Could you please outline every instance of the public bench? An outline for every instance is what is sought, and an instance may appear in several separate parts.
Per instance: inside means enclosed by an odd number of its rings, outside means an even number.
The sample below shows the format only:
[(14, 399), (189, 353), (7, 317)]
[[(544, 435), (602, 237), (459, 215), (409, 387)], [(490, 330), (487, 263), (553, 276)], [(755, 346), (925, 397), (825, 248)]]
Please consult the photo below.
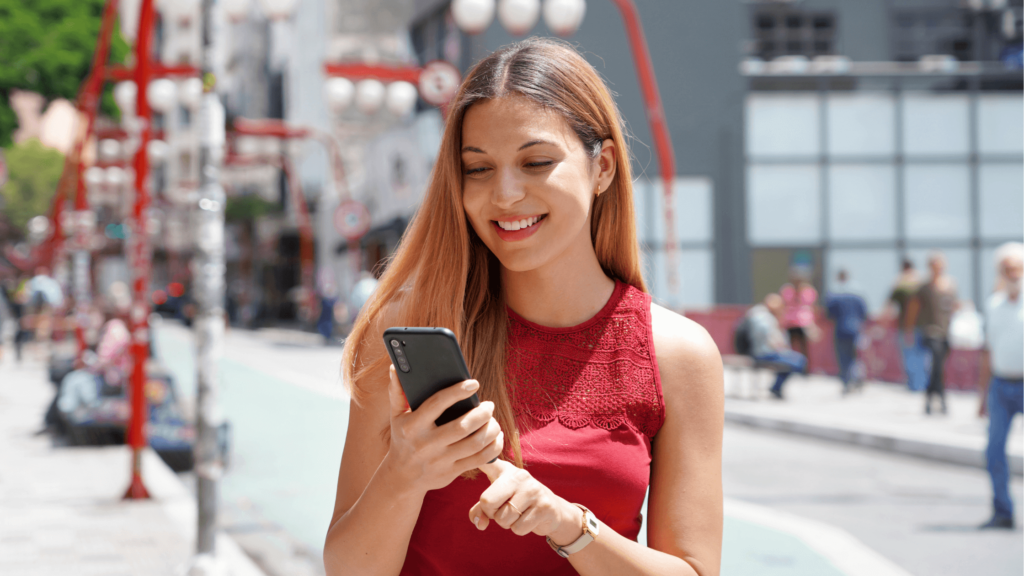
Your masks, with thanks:
[(726, 354), (722, 356), (725, 375), (725, 395), (728, 397), (757, 400), (762, 398), (775, 379), (777, 373), (791, 370), (788, 366), (774, 362), (758, 361), (753, 357), (745, 355), (731, 354)]

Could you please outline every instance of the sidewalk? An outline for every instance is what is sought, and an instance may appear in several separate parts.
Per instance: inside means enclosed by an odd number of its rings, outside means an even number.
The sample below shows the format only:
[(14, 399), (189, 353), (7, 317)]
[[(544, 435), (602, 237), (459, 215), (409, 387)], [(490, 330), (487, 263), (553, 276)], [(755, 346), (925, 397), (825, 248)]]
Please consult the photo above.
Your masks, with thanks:
[[(785, 401), (770, 399), (766, 391), (774, 377), (727, 369), (725, 376), (725, 421), (756, 427), (778, 430), (946, 462), (984, 468), (988, 420), (977, 416), (978, 398), (977, 393), (947, 392), (948, 415), (924, 415), (924, 394), (910, 392), (900, 385), (869, 381), (860, 391), (842, 397), (839, 379), (820, 375), (792, 376), (785, 386)], [(1011, 431), (1007, 448), (1011, 470), (1018, 475), (1022, 473), (1022, 434), (1022, 418), (1017, 418)]]
[[(196, 503), (172, 471), (150, 450), (143, 455), (143, 476), (153, 498), (146, 501), (125, 501), (120, 498), (128, 483), (130, 454), (125, 446), (70, 447), (60, 445), (48, 434), (39, 434), (44, 412), (54, 393), (41, 362), (28, 360), (18, 367), (7, 354), (0, 364), (0, 519), (0, 574), (7, 576), (33, 575), (171, 576), (183, 574), (195, 546)], [(218, 536), (218, 554), (229, 576), (260, 576), (264, 575), (228, 536)]]

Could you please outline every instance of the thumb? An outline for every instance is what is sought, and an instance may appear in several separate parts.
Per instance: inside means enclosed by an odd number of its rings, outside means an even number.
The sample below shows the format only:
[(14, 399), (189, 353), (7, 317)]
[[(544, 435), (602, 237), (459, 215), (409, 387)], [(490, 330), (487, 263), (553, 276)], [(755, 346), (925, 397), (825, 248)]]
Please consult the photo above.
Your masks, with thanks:
[(409, 411), (409, 405), (399, 382), (396, 371), (393, 365), (389, 365), (389, 384), (388, 388), (390, 407), (390, 414), (392, 419), (400, 415)]
[(490, 482), (492, 483), (502, 475), (508, 472), (514, 472), (517, 467), (513, 464), (504, 460), (499, 460), (486, 464), (480, 466), (479, 469), (486, 474)]

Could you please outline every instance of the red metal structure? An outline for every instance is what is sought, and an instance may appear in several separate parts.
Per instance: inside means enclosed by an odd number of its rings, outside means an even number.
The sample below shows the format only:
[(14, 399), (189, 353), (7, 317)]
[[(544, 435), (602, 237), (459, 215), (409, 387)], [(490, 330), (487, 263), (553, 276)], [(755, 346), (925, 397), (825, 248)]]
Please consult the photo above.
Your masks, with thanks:
[(669, 292), (675, 292), (678, 286), (676, 256), (673, 201), (673, 182), (675, 175), (674, 151), (646, 39), (634, 0), (611, 0), (621, 12), (634, 60), (645, 105), (645, 110), (651, 130), (664, 188), (665, 238), (666, 259), (668, 267)]
[[(285, 174), (291, 194), (289, 195), (296, 213), (300, 239), (301, 283), (305, 292), (307, 310), (311, 313), (315, 306), (316, 298), (314, 283), (315, 272), (314, 251), (314, 233), (307, 202), (301, 186), (301, 181), (292, 162), (286, 153), (282, 152), (279, 158), (267, 160), (272, 164), (281, 168)], [(344, 198), (348, 196), (340, 154), (334, 141), (330, 136), (309, 128), (291, 126), (280, 120), (270, 119), (254, 120), (242, 118), (236, 118), (233, 123), (235, 137), (264, 137), (275, 138), (283, 141), (313, 139), (323, 143), (332, 162), (335, 184), (340, 195)], [(244, 165), (265, 162), (260, 159), (231, 154), (225, 160), (225, 165)]]
[(148, 318), (150, 311), (148, 296), (148, 286), (151, 266), (148, 227), (149, 192), (147, 147), (151, 136), (149, 104), (147, 98), (147, 88), (152, 75), (152, 64), (151, 57), (155, 11), (152, 0), (142, 0), (135, 50), (134, 80), (137, 87), (136, 113), (142, 121), (138, 147), (134, 160), (136, 193), (129, 246), (129, 264), (133, 275), (132, 282), (133, 303), (130, 316), (131, 350), (134, 361), (130, 381), (131, 415), (127, 437), (128, 443), (132, 450), (132, 467), (130, 484), (125, 494), (126, 499), (150, 498), (141, 478), (141, 451), (148, 444), (144, 427), (148, 414), (144, 392), (145, 365), (149, 355), (149, 335)]
[[(89, 208), (84, 177), (83, 149), (90, 136), (104, 136), (122, 140), (128, 135), (121, 131), (94, 134), (100, 96), (105, 82), (133, 79), (137, 87), (136, 115), (142, 120), (138, 146), (133, 161), (136, 195), (134, 205), (128, 256), (132, 272), (133, 304), (130, 317), (132, 337), (131, 351), (134, 361), (130, 381), (131, 416), (127, 434), (128, 443), (133, 452), (131, 478), (125, 499), (149, 498), (141, 476), (141, 451), (147, 444), (145, 425), (148, 414), (144, 392), (146, 362), (149, 355), (149, 278), (151, 269), (147, 214), (150, 203), (147, 146), (154, 134), (150, 126), (150, 113), (146, 89), (151, 79), (158, 76), (197, 76), (198, 69), (188, 66), (164, 66), (152, 61), (154, 26), (157, 16), (152, 0), (141, 0), (138, 35), (134, 50), (135, 68), (107, 64), (117, 13), (118, 0), (106, 0), (101, 27), (90, 73), (82, 85), (77, 100), (77, 107), (86, 124), (77, 130), (74, 148), (66, 159), (63, 174), (49, 214), (54, 229), (50, 238), (34, 252), (31, 265), (52, 264), (63, 257), (63, 219), (69, 194), (74, 191), (74, 207), (78, 217), (69, 221), (75, 222), (73, 246), (87, 255), (88, 241), (85, 228), (79, 221)], [(79, 354), (86, 348), (81, 319), (76, 326)]]

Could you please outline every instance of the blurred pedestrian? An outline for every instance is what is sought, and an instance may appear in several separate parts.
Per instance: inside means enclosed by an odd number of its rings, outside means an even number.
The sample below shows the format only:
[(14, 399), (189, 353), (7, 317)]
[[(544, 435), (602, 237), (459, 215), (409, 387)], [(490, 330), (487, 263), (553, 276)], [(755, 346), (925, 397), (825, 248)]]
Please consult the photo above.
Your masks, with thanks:
[(778, 368), (775, 382), (769, 391), (776, 399), (784, 399), (783, 388), (786, 381), (793, 372), (806, 372), (807, 361), (806, 357), (791, 349), (787, 333), (782, 330), (780, 324), (785, 312), (785, 305), (780, 295), (773, 293), (766, 296), (761, 304), (756, 305), (746, 312), (752, 356), (759, 362), (775, 364)]
[(934, 252), (929, 256), (928, 263), (931, 274), (930, 280), (920, 287), (910, 301), (904, 326), (904, 337), (907, 345), (912, 345), (915, 328), (921, 332), (923, 344), (931, 358), (928, 385), (926, 391), (925, 414), (931, 414), (933, 396), (940, 400), (940, 413), (947, 414), (945, 393), (944, 364), (950, 348), (948, 337), (951, 318), (957, 307), (957, 289), (954, 279), (946, 273), (947, 265), (945, 256), (940, 252)]
[(809, 270), (801, 266), (793, 266), (790, 271), (790, 282), (782, 286), (779, 293), (784, 303), (784, 313), (782, 319), (782, 326), (788, 332), (790, 345), (794, 351), (799, 352), (804, 358), (809, 360), (809, 340), (815, 340), (817, 327), (815, 321), (814, 306), (818, 298), (818, 293), (809, 280)]
[(837, 289), (828, 293), (826, 305), (829, 317), (834, 321), (834, 342), (840, 378), (843, 384), (843, 394), (849, 393), (854, 380), (854, 366), (857, 359), (857, 344), (862, 326), (867, 318), (867, 310), (865, 301), (861, 296), (853, 292), (848, 281), (848, 273), (844, 270), (840, 270), (837, 275)]
[(985, 309), (986, 345), (982, 355), (981, 379), (979, 385), (982, 400), (979, 412), (989, 414), (988, 442), (986, 457), (993, 490), (993, 517), (980, 528), (1014, 528), (1013, 504), (1009, 492), (1009, 475), (1006, 451), (1006, 442), (1013, 418), (1024, 410), (1024, 310), (1021, 293), (1024, 270), (1024, 244), (1007, 242), (996, 251), (995, 261), (1002, 287), (988, 298)]
[(906, 318), (910, 301), (920, 287), (920, 279), (911, 260), (905, 258), (902, 262), (902, 270), (889, 297), (890, 305), (897, 308), (896, 322), (897, 340), (900, 347), (908, 388), (912, 391), (923, 391), (927, 385), (928, 373), (925, 366), (926, 352), (923, 346), (921, 333), (915, 328), (911, 328), (911, 334), (907, 335), (900, 334), (906, 324)]
[(336, 286), (333, 281), (327, 280), (322, 280), (320, 284), (320, 309), (317, 321), (317, 329), (323, 338), (325, 344), (330, 344), (334, 328), (334, 307), (338, 300), (338, 291)]
[(31, 340), (33, 332), (33, 319), (29, 309), (29, 302), (28, 279), (23, 277), (7, 286), (9, 298), (10, 307), (15, 325), (14, 342), (16, 361), (20, 363), (22, 359), (24, 345)]

